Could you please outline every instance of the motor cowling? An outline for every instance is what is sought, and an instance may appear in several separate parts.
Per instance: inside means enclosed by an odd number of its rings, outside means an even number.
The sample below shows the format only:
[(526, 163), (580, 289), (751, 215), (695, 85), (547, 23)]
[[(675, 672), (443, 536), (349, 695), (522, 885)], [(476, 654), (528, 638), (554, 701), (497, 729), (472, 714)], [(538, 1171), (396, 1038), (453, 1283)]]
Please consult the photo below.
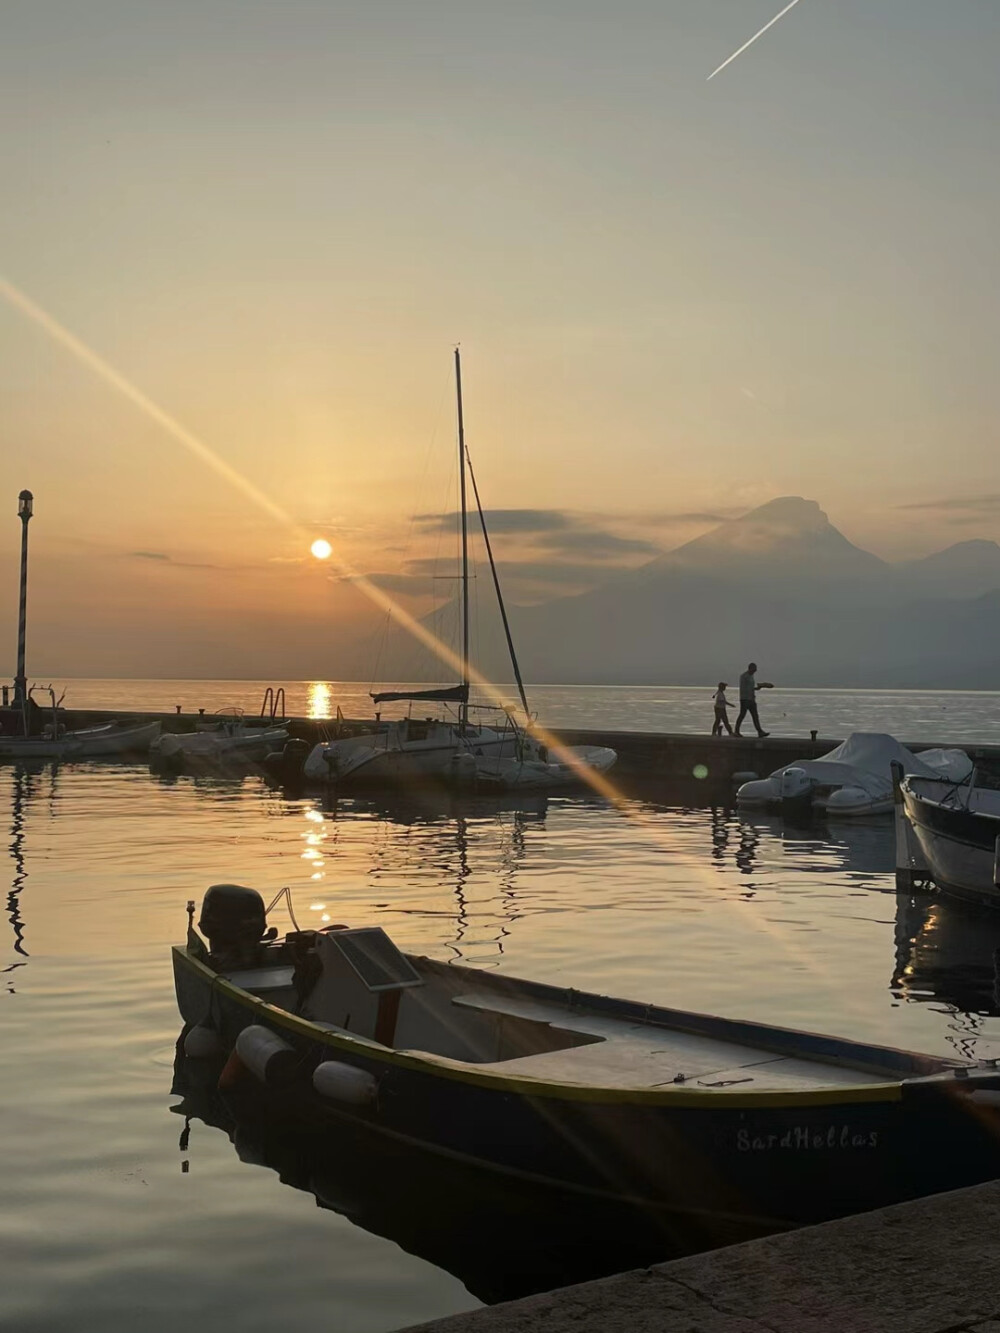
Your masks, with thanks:
[(266, 927), (265, 907), (260, 894), (248, 887), (230, 884), (212, 885), (204, 896), (198, 930), (208, 939), (210, 952), (214, 959), (232, 967), (253, 966), (257, 961), (258, 948)]

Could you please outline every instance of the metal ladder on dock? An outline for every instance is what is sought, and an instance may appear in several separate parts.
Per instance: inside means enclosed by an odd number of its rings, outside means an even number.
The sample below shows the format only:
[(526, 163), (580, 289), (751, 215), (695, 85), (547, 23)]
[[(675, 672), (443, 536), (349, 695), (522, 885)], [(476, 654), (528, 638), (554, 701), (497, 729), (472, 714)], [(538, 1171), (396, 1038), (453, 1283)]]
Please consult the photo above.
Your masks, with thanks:
[(280, 707), (280, 718), (283, 722), (286, 718), (285, 690), (283, 686), (276, 687), (268, 686), (264, 693), (260, 714), (262, 719), (266, 717), (273, 723), (279, 716)]

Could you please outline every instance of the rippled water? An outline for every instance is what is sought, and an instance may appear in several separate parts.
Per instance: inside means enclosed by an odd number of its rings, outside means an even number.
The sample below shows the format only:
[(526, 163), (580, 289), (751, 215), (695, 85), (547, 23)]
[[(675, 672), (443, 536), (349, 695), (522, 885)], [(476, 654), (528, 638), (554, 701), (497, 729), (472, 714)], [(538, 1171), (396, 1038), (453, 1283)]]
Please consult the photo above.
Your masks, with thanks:
[(380, 922), (404, 948), (635, 998), (767, 1020), (932, 1051), (1000, 1055), (992, 966), (1000, 922), (941, 901), (900, 899), (894, 892), (889, 822), (795, 832), (774, 820), (633, 801), (622, 812), (585, 797), (534, 798), (520, 806), (345, 800), (329, 810), (313, 799), (272, 793), (259, 779), (159, 779), (143, 766), (90, 765), (0, 769), (0, 817), (8, 849), (7, 935), (0, 993), (0, 1061), (5, 1147), (0, 1324), (25, 1330), (173, 1330), (187, 1317), (199, 1329), (269, 1330), (284, 1325), (382, 1331), (475, 1305), (467, 1260), (420, 1239), (449, 1201), (440, 1195), (409, 1197), (406, 1227), (391, 1209), (368, 1231), (364, 1199), (344, 1208), (362, 1224), (315, 1204), (321, 1185), (251, 1163), (273, 1159), (221, 1131), (195, 1120), (183, 1152), (171, 1088), (177, 1018), (168, 947), (184, 936), (184, 902), (218, 880), (250, 883), (267, 896), (289, 883), (300, 922)]

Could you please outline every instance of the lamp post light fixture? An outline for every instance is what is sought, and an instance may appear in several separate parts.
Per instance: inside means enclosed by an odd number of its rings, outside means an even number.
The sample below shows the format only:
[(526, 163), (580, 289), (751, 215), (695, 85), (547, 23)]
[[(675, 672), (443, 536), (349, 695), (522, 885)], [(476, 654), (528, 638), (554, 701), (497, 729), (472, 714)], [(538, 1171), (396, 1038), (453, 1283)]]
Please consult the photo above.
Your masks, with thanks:
[(26, 623), (27, 582), (28, 524), (33, 514), (33, 497), (30, 491), (23, 489), (18, 498), (18, 515), (22, 524), (19, 614), (18, 634), (17, 671), (14, 683), (14, 702), (23, 706), (27, 701), (27, 688), (25, 672), (25, 645)]

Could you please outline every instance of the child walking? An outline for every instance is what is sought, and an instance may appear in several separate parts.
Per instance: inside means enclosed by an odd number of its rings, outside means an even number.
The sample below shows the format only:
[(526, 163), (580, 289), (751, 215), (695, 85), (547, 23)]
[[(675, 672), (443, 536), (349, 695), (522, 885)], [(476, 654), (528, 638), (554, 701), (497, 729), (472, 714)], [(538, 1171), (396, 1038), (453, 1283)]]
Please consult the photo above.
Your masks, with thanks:
[(714, 736), (723, 734), (723, 729), (732, 736), (733, 730), (728, 719), (727, 710), (730, 706), (725, 694), (727, 682), (720, 682), (714, 697), (714, 721), (711, 734)]

